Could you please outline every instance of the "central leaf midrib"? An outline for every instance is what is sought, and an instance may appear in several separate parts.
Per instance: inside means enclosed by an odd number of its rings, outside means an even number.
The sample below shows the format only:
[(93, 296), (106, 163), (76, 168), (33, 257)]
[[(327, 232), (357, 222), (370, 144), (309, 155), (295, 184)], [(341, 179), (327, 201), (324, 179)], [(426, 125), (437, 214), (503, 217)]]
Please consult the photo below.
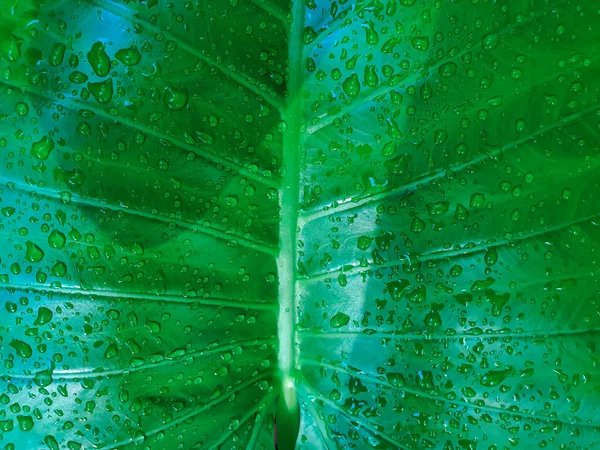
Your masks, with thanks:
[(297, 364), (297, 357), (295, 349), (296, 341), (294, 327), (295, 317), (297, 238), (301, 151), (302, 135), (301, 131), (303, 111), (301, 90), (303, 83), (302, 61), (303, 55), (302, 33), (304, 26), (304, 9), (302, 0), (295, 0), (292, 4), (291, 15), (292, 19), (288, 41), (288, 54), (289, 66), (286, 105), (282, 112), (282, 118), (285, 125), (282, 153), (282, 163), (283, 179), (279, 198), (280, 212), (279, 251), (277, 262), (279, 288), (278, 292), (279, 304), (278, 329), (278, 364), (281, 395), (278, 404), (277, 418), (280, 448), (292, 447), (298, 431), (298, 403), (295, 391), (295, 368)]

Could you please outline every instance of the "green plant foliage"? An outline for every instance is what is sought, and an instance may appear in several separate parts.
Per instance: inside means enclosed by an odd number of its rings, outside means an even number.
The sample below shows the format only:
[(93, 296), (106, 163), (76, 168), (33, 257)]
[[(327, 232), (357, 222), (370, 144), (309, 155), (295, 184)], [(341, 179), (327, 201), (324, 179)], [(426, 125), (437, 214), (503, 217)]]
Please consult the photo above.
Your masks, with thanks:
[(589, 449), (600, 448), (600, 271), (600, 9), (596, 1), (381, 0), (3, 0), (0, 7), (0, 315), (0, 449), (149, 449), (272, 449), (275, 416), (280, 449), (432, 449), (499, 450), (514, 448)]

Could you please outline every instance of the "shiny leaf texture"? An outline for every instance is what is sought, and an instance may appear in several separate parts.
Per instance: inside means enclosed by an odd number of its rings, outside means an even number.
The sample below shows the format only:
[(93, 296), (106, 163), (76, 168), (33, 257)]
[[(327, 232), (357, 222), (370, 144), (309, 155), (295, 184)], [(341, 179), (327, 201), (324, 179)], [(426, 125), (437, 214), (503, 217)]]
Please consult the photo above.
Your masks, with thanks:
[(513, 448), (590, 449), (600, 447), (599, 289), (600, 211), (600, 9), (595, 1), (261, 0), (8, 0), (0, 5), (0, 229), (5, 243), (0, 249), (0, 449), (271, 449), (276, 419), (280, 449), (498, 449)]

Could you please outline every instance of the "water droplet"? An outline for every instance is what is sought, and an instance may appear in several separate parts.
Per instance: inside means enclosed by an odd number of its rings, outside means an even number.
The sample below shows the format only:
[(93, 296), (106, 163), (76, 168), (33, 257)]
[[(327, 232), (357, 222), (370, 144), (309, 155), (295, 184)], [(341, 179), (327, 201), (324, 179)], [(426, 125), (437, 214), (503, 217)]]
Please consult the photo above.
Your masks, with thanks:
[(318, 33), (315, 31), (313, 27), (307, 26), (303, 31), (302, 36), (302, 40), (305, 45), (308, 45), (314, 41), (318, 37)]
[(464, 387), (461, 391), (465, 397), (470, 398), (474, 397), (476, 395), (476, 391), (473, 388), (469, 387)]
[(414, 218), (411, 224), (410, 230), (414, 233), (420, 233), (424, 231), (426, 226), (425, 222), (422, 220), (418, 218)]
[(358, 76), (354, 73), (343, 82), (342, 85), (344, 91), (348, 96), (353, 97), (357, 97), (360, 92), (360, 82)]
[(501, 96), (496, 96), (491, 98), (487, 100), (487, 102), (489, 106), (496, 107), (501, 106), (503, 102), (503, 97)]
[(461, 204), (457, 204), (456, 206), (455, 213), (455, 219), (460, 221), (465, 220), (467, 220), (469, 216), (469, 213), (466, 207)]
[(41, 248), (31, 241), (26, 241), (26, 251), (25, 258), (28, 262), (37, 263), (41, 261), (44, 257), (44, 253)]
[(426, 287), (423, 285), (421, 285), (416, 287), (412, 291), (406, 294), (406, 298), (411, 302), (416, 303), (424, 303), (427, 297)]
[(439, 202), (431, 203), (427, 203), (426, 206), (429, 215), (433, 217), (442, 215), (446, 213), (449, 209), (449, 202), (445, 201), (441, 201)]
[(425, 37), (413, 37), (411, 40), (411, 45), (416, 49), (421, 51), (425, 51), (428, 50), (430, 45), (429, 38)]
[(103, 43), (98, 41), (93, 44), (91, 50), (87, 54), (88, 62), (97, 76), (104, 77), (108, 75), (110, 71), (111, 65), (110, 60), (108, 56), (105, 51), (105, 47)]
[(436, 311), (431, 311), (425, 316), (424, 321), (425, 326), (429, 328), (437, 328), (441, 326), (442, 324), (442, 320), (440, 314)]
[(32, 416), (17, 416), (17, 420), (19, 425), (19, 427), (22, 431), (26, 432), (30, 431), (33, 427), (34, 426), (34, 422)]
[(498, 253), (496, 249), (495, 248), (491, 248), (486, 251), (486, 252), (484, 256), (484, 260), (487, 266), (491, 266), (495, 265), (498, 260)]
[(436, 145), (440, 145), (447, 141), (448, 137), (448, 134), (446, 130), (439, 129), (441, 130), (436, 130), (434, 134), (434, 142)]
[(141, 55), (136, 45), (131, 46), (131, 47), (118, 50), (115, 54), (116, 59), (128, 66), (134, 66), (138, 64), (141, 60)]
[(405, 386), (406, 385), (406, 381), (403, 375), (399, 373), (388, 373), (387, 372), (386, 377), (388, 381), (393, 387), (397, 388), (401, 388)]
[(357, 248), (364, 251), (368, 250), (373, 240), (373, 239), (368, 236), (360, 236), (357, 241)]
[(375, 29), (373, 22), (370, 22), (368, 26), (365, 26), (366, 36), (366, 40), (367, 44), (371, 45), (375, 45), (378, 44), (379, 40), (379, 36), (376, 30)]
[(184, 88), (177, 89), (172, 87), (166, 87), (164, 93), (164, 102), (167, 107), (172, 110), (179, 110), (185, 107), (188, 101), (188, 91)]
[(482, 37), (481, 45), (484, 50), (489, 51), (493, 50), (498, 46), (500, 39), (499, 35), (495, 33), (489, 33)]
[(514, 368), (509, 366), (506, 369), (489, 371), (483, 375), (480, 379), (480, 384), (486, 387), (491, 387), (496, 386), (503, 382), (507, 377), (511, 376), (514, 372)]
[(42, 160), (46, 160), (49, 156), (55, 146), (53, 139), (49, 137), (45, 136), (38, 141), (33, 143), (30, 153), (33, 156), (37, 159)]
[(14, 348), (19, 356), (25, 358), (29, 358), (33, 355), (32, 349), (28, 344), (20, 340), (14, 339), (10, 342), (10, 344), (9, 345)]
[(59, 66), (63, 61), (66, 48), (65, 44), (59, 43), (53, 44), (52, 50), (49, 57), (49, 61), (52, 66)]
[(161, 327), (159, 323), (157, 322), (148, 320), (145, 324), (148, 329), (151, 333), (158, 333), (161, 331)]
[(44, 370), (36, 372), (36, 374), (33, 380), (39, 387), (46, 387), (52, 384), (53, 380), (52, 376), (53, 370), (52, 366), (51, 368)]
[(89, 82), (87, 86), (89, 90), (98, 102), (104, 104), (109, 103), (112, 98), (113, 94), (113, 82), (111, 77), (105, 80), (100, 82)]
[(333, 316), (330, 320), (330, 326), (333, 328), (340, 328), (348, 324), (350, 320), (349, 316), (341, 312), (339, 312)]
[(452, 62), (446, 62), (439, 67), (438, 71), (441, 77), (444, 78), (449, 78), (455, 75), (457, 71), (458, 68), (456, 64)]
[(211, 145), (215, 142), (213, 136), (208, 133), (201, 131), (196, 131), (196, 135), (200, 141), (203, 145)]
[(5, 217), (11, 217), (16, 211), (17, 210), (13, 207), (8, 206), (3, 208), (0, 211)]
[(517, 80), (521, 78), (523, 74), (522, 70), (516, 67), (513, 67), (510, 71), (510, 76), (515, 80)]
[(110, 344), (107, 348), (104, 354), (104, 358), (106, 359), (110, 359), (115, 358), (118, 354), (118, 349), (116, 345), (117, 344)]
[(226, 205), (230, 207), (236, 207), (238, 204), (238, 198), (237, 196), (229, 195), (231, 196), (226, 196), (224, 199)]
[(56, 230), (53, 230), (48, 237), (48, 243), (52, 249), (53, 248), (62, 249), (64, 246), (66, 242), (66, 237), (63, 233)]
[(329, 394), (329, 399), (333, 401), (337, 401), (341, 399), (341, 394), (339, 390), (335, 389), (333, 389)]
[(59, 277), (63, 277), (65, 276), (67, 272), (67, 268), (66, 264), (60, 261), (59, 261), (52, 267), (51, 271), (54, 276)]
[(470, 203), (470, 207), (473, 208), (480, 208), (484, 206), (485, 202), (485, 197), (483, 194), (479, 193), (475, 193), (471, 195)]
[(38, 314), (36, 319), (34, 323), (34, 325), (39, 326), (41, 326), (51, 321), (53, 317), (53, 314), (51, 310), (45, 307), (41, 307), (39, 308), (38, 309)]
[(69, 75), (69, 79), (72, 83), (76, 83), (78, 84), (86, 82), (88, 80), (88, 76), (84, 73), (79, 71), (74, 71)]
[[(489, 289), (485, 289), (485, 294), (486, 298), (492, 305), (492, 317), (501, 317), (503, 309), (510, 299), (510, 293), (496, 294), (493, 290)], [(483, 282), (480, 281), (476, 283), (481, 283), (483, 288), (485, 288), (485, 281)], [(474, 284), (472, 287), (472, 291), (476, 291), (474, 282)]]
[(420, 93), (420, 95), (423, 101), (427, 101), (431, 99), (433, 95), (433, 90), (430, 84), (431, 83), (425, 82), (421, 88)]
[(376, 87), (378, 83), (379, 79), (379, 78), (376, 72), (376, 67), (373, 65), (368, 65), (365, 67), (364, 80), (364, 84), (370, 87)]
[(50, 450), (59, 450), (59, 446), (57, 441), (54, 436), (48, 435), (44, 438), (44, 442)]
[(16, 104), (16, 109), (15, 107), (16, 113), (20, 116), (26, 116), (29, 112), (29, 107), (26, 103), (20, 102)]
[(392, 299), (392, 300), (397, 301), (401, 300), (401, 299), (407, 290), (411, 285), (409, 281), (405, 279), (395, 280), (397, 281), (388, 282), (386, 285)]

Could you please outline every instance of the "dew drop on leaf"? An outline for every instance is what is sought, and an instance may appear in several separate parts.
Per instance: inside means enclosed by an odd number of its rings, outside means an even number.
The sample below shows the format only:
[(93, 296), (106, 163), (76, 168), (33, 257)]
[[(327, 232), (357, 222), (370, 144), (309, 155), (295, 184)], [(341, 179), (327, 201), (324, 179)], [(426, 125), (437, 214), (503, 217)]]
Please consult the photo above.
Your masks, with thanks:
[(78, 71), (73, 71), (69, 76), (69, 80), (73, 83), (79, 84), (84, 83), (89, 79), (87, 75), (85, 73)]
[(34, 323), (34, 325), (39, 326), (41, 326), (47, 323), (51, 322), (52, 318), (53, 318), (53, 314), (51, 310), (45, 307), (39, 307), (37, 317)]
[(66, 50), (66, 46), (61, 43), (57, 43), (53, 45), (52, 50), (49, 57), (49, 61), (52, 66), (58, 66), (63, 63), (64, 55)]
[(403, 296), (411, 285), (409, 281), (405, 279), (393, 281), (387, 283), (386, 286), (390, 295), (392, 300), (397, 301), (401, 300)]
[(495, 370), (489, 371), (482, 375), (480, 379), (480, 385), (487, 387), (493, 387), (498, 385), (502, 383), (507, 377), (511, 376), (514, 372), (513, 367), (508, 367), (502, 370)]
[(32, 357), (33, 353), (32, 349), (29, 344), (21, 340), (15, 339), (13, 339), (10, 343), (9, 345), (16, 350), (18, 356), (25, 358), (29, 358)]
[(27, 116), (29, 112), (29, 106), (26, 104), (28, 103), (20, 102), (18, 103), (17, 103), (15, 108), (16, 112), (19, 116)]
[(357, 97), (359, 94), (361, 89), (360, 86), (360, 82), (357, 74), (354, 73), (343, 82), (342, 85), (344, 92), (350, 97)]
[(51, 367), (50, 369), (42, 370), (43, 371), (38, 371), (33, 379), (34, 383), (40, 387), (45, 387), (50, 386), (53, 382), (53, 378), (52, 376), (53, 370)]
[(456, 73), (458, 68), (456, 64), (452, 62), (446, 62), (439, 67), (438, 71), (441, 77), (444, 78), (449, 78), (453, 77)]
[(482, 48), (487, 51), (490, 51), (495, 49), (498, 45), (500, 41), (500, 38), (498, 34), (494, 33), (490, 33), (485, 35), (482, 37)]
[(44, 253), (41, 248), (31, 241), (26, 241), (26, 247), (25, 260), (29, 262), (35, 263), (39, 263), (44, 257)]
[(372, 243), (373, 239), (367, 236), (360, 236), (358, 239), (357, 244), (357, 248), (364, 251), (368, 249)]
[(428, 37), (420, 36), (418, 37), (413, 37), (411, 40), (411, 45), (417, 50), (424, 51), (428, 50), (430, 45)]
[(387, 380), (393, 387), (397, 388), (401, 388), (405, 386), (406, 385), (406, 381), (404, 377), (401, 373), (397, 373), (389, 372), (386, 375)]
[(58, 442), (55, 437), (51, 435), (47, 435), (44, 439), (44, 443), (45, 443), (49, 450), (59, 450), (59, 446)]
[(91, 82), (87, 85), (89, 90), (97, 101), (102, 104), (107, 104), (112, 100), (113, 92), (113, 83), (112, 78), (108, 78), (100, 82)]
[(340, 328), (347, 325), (350, 321), (350, 317), (342, 312), (337, 312), (330, 320), (330, 326), (333, 328)]
[(61, 232), (57, 230), (54, 230), (49, 234), (48, 239), (48, 244), (49, 244), (51, 248), (61, 249), (65, 246), (66, 242), (66, 236)]
[(32, 430), (35, 424), (32, 416), (28, 415), (18, 415), (17, 418), (18, 424), (20, 429), (24, 432), (28, 432)]
[(102, 42), (97, 42), (93, 43), (90, 50), (87, 54), (88, 62), (91, 67), (96, 75), (100, 77), (104, 77), (108, 75), (110, 71), (111, 67), (110, 60), (105, 50), (105, 46)]
[(49, 156), (55, 146), (53, 139), (49, 137), (45, 136), (38, 141), (33, 143), (30, 151), (31, 155), (37, 159), (42, 160), (46, 160)]
[(179, 110), (185, 107), (188, 101), (188, 94), (186, 88), (180, 88), (166, 87), (164, 93), (164, 102), (167, 107), (172, 110), (175, 111)]
[(134, 66), (138, 64), (141, 60), (141, 55), (139, 51), (137, 46), (133, 45), (131, 47), (119, 49), (115, 54), (115, 58), (124, 64), (128, 66)]

